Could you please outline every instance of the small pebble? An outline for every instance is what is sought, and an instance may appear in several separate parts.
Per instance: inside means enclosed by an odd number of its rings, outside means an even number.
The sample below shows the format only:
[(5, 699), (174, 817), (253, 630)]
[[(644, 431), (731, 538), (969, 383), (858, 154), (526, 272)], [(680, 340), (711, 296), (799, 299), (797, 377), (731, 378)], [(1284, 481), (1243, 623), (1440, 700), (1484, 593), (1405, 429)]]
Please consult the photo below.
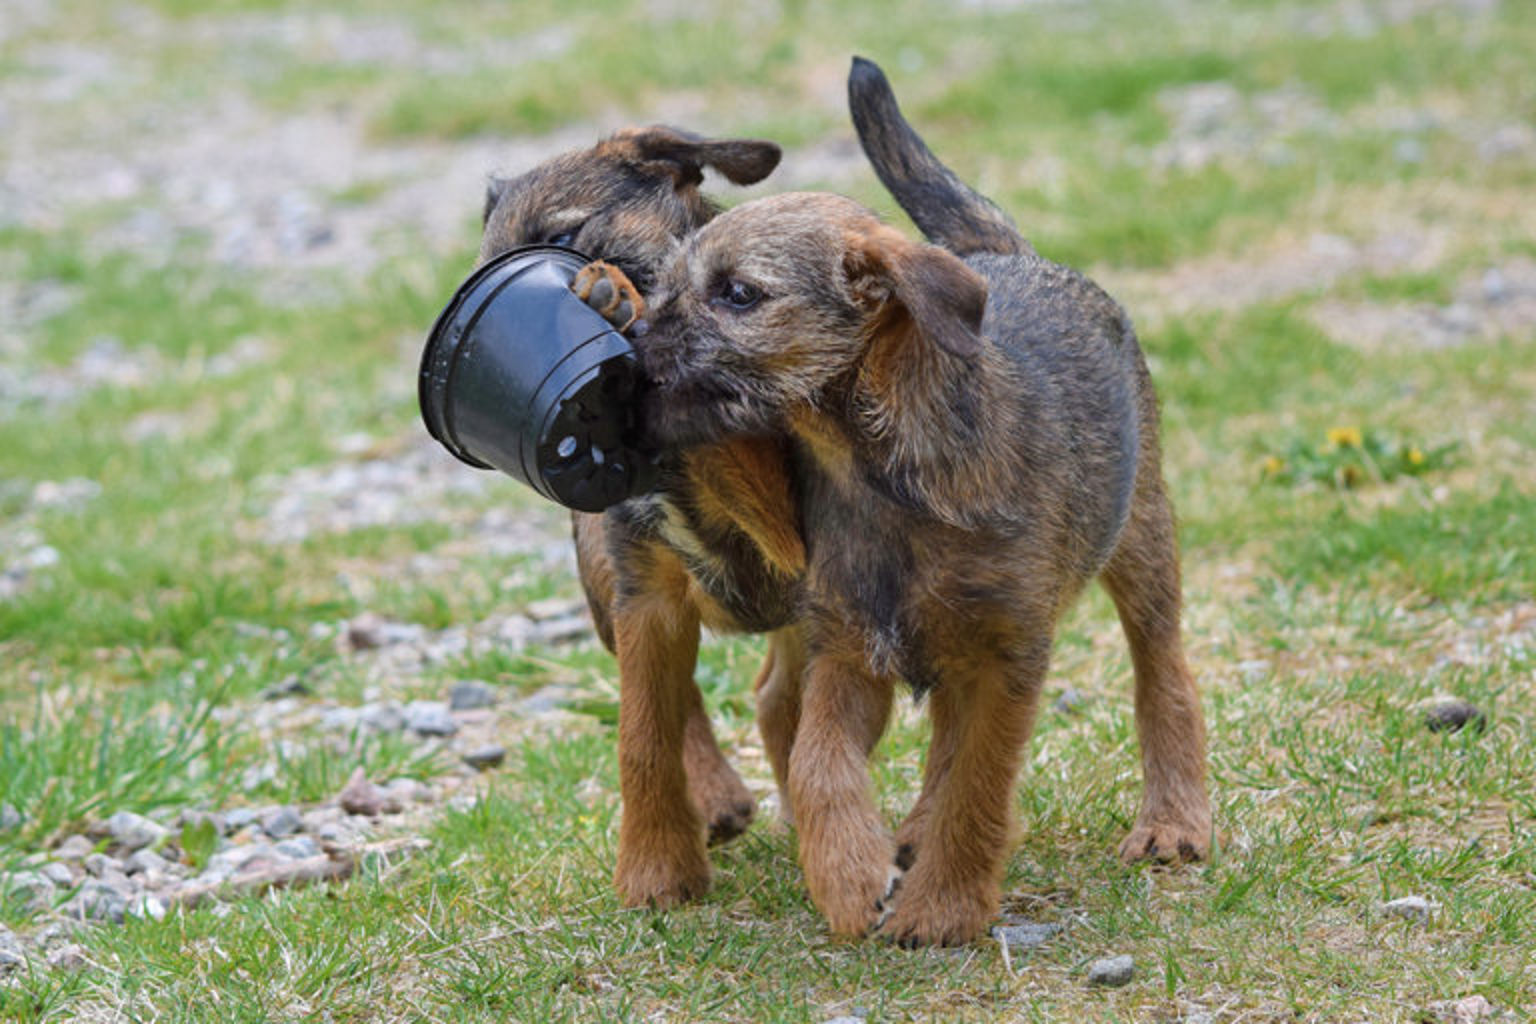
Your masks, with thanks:
[(1113, 957), (1099, 959), (1090, 965), (1088, 973), (1088, 984), (1103, 987), (1122, 987), (1132, 980), (1134, 973), (1134, 959), (1129, 955), (1120, 955)]
[(1424, 924), (1428, 922), (1435, 905), (1424, 897), (1416, 895), (1412, 895), (1385, 902), (1381, 908), (1384, 913), (1402, 918), (1415, 923)]
[(449, 709), (453, 711), (465, 711), (491, 707), (496, 702), (496, 690), (484, 681), (470, 679), (458, 681), (451, 689), (449, 695)]
[(1417, 706), (1428, 729), (1437, 732), (1445, 731), (1456, 732), (1468, 726), (1475, 732), (1482, 732), (1486, 726), (1486, 719), (1482, 711), (1472, 704), (1459, 698), (1447, 696), (1437, 696), (1421, 702)]
[(1054, 710), (1060, 713), (1074, 713), (1080, 711), (1088, 701), (1083, 693), (1071, 686), (1064, 688), (1054, 703)]
[(413, 701), (404, 708), (405, 725), (413, 732), (423, 736), (450, 736), (458, 732), (458, 725), (453, 718), (446, 703), (434, 701)]
[(39, 869), (42, 874), (59, 887), (69, 887), (73, 885), (75, 880), (74, 874), (67, 865), (56, 861), (52, 861), (45, 864)]
[(378, 732), (387, 733), (399, 732), (407, 725), (406, 717), (398, 703), (391, 701), (368, 704), (359, 709), (358, 718), (365, 726)]
[(298, 809), (292, 806), (282, 806), (264, 817), (261, 822), (261, 828), (267, 835), (275, 839), (287, 837), (299, 831), (302, 826), (302, 816)]
[(576, 693), (572, 688), (555, 684), (549, 684), (518, 702), (515, 709), (520, 715), (536, 715), (552, 711), (569, 703), (576, 697)]
[(9, 831), (20, 827), (25, 820), (18, 810), (10, 803), (0, 803), (0, 832)]
[(998, 942), (1007, 946), (1010, 952), (1014, 952), (1032, 949), (1042, 945), (1061, 931), (1062, 925), (1054, 923), (1022, 923), (994, 927), (991, 934)]
[(382, 791), (368, 779), (363, 768), (358, 767), (338, 796), (338, 801), (342, 809), (349, 814), (375, 817), (383, 811), (385, 797)]
[(170, 833), (166, 827), (143, 816), (130, 811), (121, 811), (112, 815), (107, 822), (107, 832), (117, 844), (129, 850), (134, 850), (166, 840)]
[(123, 870), (122, 865), (115, 859), (102, 853), (92, 853), (84, 859), (83, 866), (86, 872), (93, 877), (99, 878), (111, 872), (119, 872)]
[(128, 903), (127, 896), (113, 885), (101, 880), (91, 880), (84, 883), (78, 893), (61, 907), (61, 911), (67, 916), (82, 920), (121, 922), (125, 919)]
[(50, 950), (46, 956), (46, 962), (51, 968), (63, 970), (77, 970), (83, 968), (88, 962), (83, 947), (73, 943), (68, 943)]
[(478, 770), (485, 770), (503, 765), (506, 758), (506, 751), (503, 746), (496, 744), (488, 744), (474, 749), (464, 754), (462, 758), (467, 765)]
[(130, 875), (154, 871), (165, 872), (170, 869), (170, 863), (158, 854), (149, 850), (139, 850), (129, 857), (125, 863), (125, 870)]
[(25, 965), (26, 958), (20, 942), (12, 931), (0, 924), (0, 976), (11, 970)]
[(95, 844), (87, 836), (76, 834), (65, 839), (55, 850), (55, 856), (62, 860), (80, 861), (95, 851)]
[(25, 912), (34, 912), (45, 908), (50, 905), (56, 890), (54, 883), (43, 873), (32, 871), (20, 871), (9, 874), (0, 874), (0, 901), (15, 906), (19, 905)]
[(160, 897), (149, 894), (143, 894), (134, 898), (128, 905), (126, 911), (126, 915), (141, 918), (149, 918), (157, 921), (163, 920), (167, 913), (167, 906)]
[(223, 816), (223, 832), (233, 832), (257, 822), (266, 812), (260, 808), (248, 807), (238, 807), (228, 811)]
[(1494, 1008), (1485, 997), (1477, 994), (1457, 1000), (1452, 1000), (1432, 1004), (1430, 1008), (1437, 1020), (1450, 1024), (1473, 1024), (1494, 1017)]
[(309, 836), (297, 836), (278, 843), (274, 846), (275, 852), (289, 859), (295, 860), (318, 856), (323, 852), (316, 841)]

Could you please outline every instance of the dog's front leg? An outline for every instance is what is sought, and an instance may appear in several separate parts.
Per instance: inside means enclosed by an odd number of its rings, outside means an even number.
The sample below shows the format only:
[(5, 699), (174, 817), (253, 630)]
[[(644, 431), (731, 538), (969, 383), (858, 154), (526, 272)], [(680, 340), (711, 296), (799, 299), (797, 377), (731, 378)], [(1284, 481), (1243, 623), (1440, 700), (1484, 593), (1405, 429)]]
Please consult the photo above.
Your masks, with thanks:
[(615, 883), (626, 905), (669, 906), (700, 896), (708, 890), (710, 876), (703, 823), (689, 796), (683, 753), (700, 629), (697, 607), (686, 598), (687, 576), (671, 553), (652, 549), (644, 589), (620, 594), (614, 605), (614, 630), (620, 673), (619, 760), (622, 812)]
[(894, 911), (881, 927), (881, 934), (903, 946), (963, 944), (975, 938), (998, 909), (1000, 882), (1009, 849), (1016, 775), (1033, 723), (1040, 685), (1045, 672), (1045, 645), (1037, 653), (1015, 659), (956, 658), (937, 686), (934, 723), (934, 751), (944, 758), (926, 782), (920, 820), (921, 848), (903, 880)]
[(810, 894), (834, 933), (861, 936), (876, 926), (887, 909), (896, 880), (893, 842), (874, 805), (867, 765), (868, 753), (886, 725), (892, 694), (891, 681), (874, 677), (858, 658), (813, 653), (806, 670), (799, 724), (789, 756), (788, 785), (798, 833), (800, 859)]

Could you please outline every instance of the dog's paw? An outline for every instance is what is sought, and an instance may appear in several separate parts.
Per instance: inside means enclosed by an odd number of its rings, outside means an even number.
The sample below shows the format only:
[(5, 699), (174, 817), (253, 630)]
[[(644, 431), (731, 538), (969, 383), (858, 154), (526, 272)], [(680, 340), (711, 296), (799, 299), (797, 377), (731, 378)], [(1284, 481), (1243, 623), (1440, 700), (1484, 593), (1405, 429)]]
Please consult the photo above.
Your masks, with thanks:
[(920, 867), (904, 875), (899, 895), (891, 911), (881, 922), (877, 932), (880, 937), (904, 948), (915, 948), (928, 945), (949, 946), (966, 944), (980, 935), (997, 909), (998, 897), (991, 886), (968, 883), (941, 885), (921, 871)]
[(594, 261), (581, 268), (571, 283), (571, 289), (581, 300), (600, 314), (619, 331), (624, 332), (636, 327), (645, 311), (644, 303), (638, 291), (621, 270), (612, 264), (601, 261)]
[(734, 787), (718, 790), (712, 790), (707, 794), (694, 793), (707, 827), (707, 841), (710, 847), (730, 841), (746, 831), (755, 816), (755, 802), (737, 779)]
[(697, 855), (671, 859), (656, 857), (643, 860), (621, 856), (613, 878), (624, 906), (633, 907), (668, 908), (700, 898), (706, 894), (710, 886), (710, 869), (701, 845)]
[(807, 863), (807, 881), (814, 902), (827, 920), (830, 930), (837, 935), (859, 937), (872, 933), (890, 914), (901, 883), (901, 872), (895, 867), (893, 854), (887, 840), (876, 849), (853, 852), (839, 866), (825, 865), (820, 870)]
[(1163, 862), (1197, 861), (1205, 859), (1209, 852), (1210, 842), (1209, 828), (1200, 828), (1170, 824), (1138, 824), (1122, 842), (1119, 849), (1120, 858), (1127, 863), (1148, 860)]

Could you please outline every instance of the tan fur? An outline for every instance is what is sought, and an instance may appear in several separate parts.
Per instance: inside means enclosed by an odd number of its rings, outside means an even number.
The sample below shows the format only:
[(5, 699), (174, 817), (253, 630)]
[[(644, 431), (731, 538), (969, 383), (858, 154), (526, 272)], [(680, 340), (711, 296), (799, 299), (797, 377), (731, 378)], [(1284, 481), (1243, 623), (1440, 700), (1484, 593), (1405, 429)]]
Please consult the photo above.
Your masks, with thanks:
[[(1179, 634), (1179, 575), (1172, 517), (1161, 478), (1155, 399), (1127, 320), (1092, 284), (1017, 247), (969, 265), (944, 249), (908, 241), (842, 197), (802, 194), (759, 200), (734, 209), (694, 235), (666, 273), (648, 332), (635, 343), (656, 386), (646, 416), (657, 436), (684, 445), (787, 431), (806, 470), (800, 516), (807, 560), (802, 620), (793, 634), (795, 673), (777, 665), (789, 645), (777, 645), (757, 684), (764, 736), (792, 810), (808, 889), (835, 933), (879, 933), (903, 944), (960, 943), (979, 935), (997, 906), (1012, 826), (1013, 786), (1032, 727), (1057, 621), (1093, 577), (1101, 576), (1120, 613), (1135, 664), (1137, 723), (1146, 782), (1141, 813), (1121, 852), (1128, 858), (1191, 859), (1205, 854), (1210, 834), (1202, 718)], [(934, 731), (921, 796), (893, 838), (875, 810), (866, 764), (902, 679), (928, 692)], [(891, 881), (896, 868), (907, 870), (893, 899)]]

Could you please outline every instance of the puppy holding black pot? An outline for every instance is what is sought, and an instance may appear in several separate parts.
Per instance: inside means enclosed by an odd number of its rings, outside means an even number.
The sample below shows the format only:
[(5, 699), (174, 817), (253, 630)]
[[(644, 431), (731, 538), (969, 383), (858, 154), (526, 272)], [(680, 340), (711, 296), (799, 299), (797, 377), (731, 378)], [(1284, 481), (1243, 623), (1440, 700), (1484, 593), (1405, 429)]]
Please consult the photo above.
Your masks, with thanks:
[[(836, 933), (879, 933), (906, 945), (962, 943), (976, 936), (996, 911), (1008, 845), (1015, 780), (1036, 711), (1057, 621), (1091, 579), (1100, 578), (1116, 604), (1131, 648), (1146, 787), (1138, 820), (1121, 847), (1126, 858), (1195, 859), (1207, 852), (1210, 834), (1203, 718), (1180, 638), (1180, 581), (1172, 512), (1161, 477), (1156, 398), (1132, 326), (1122, 310), (1089, 280), (1039, 257), (1000, 212), (950, 177), (916, 221), (950, 247), (912, 242), (848, 198), (805, 192), (755, 200), (725, 213), (688, 238), (661, 277), (636, 348), (650, 384), (641, 418), (655, 441), (684, 448), (736, 438), (789, 435), (807, 561), (801, 623), (806, 649), (797, 727), (786, 776), (808, 888)], [(866, 760), (899, 680), (927, 698), (934, 727), (921, 796), (893, 837), (871, 800)], [(921, 146), (914, 136), (893, 142), (864, 135), (865, 146)]]

